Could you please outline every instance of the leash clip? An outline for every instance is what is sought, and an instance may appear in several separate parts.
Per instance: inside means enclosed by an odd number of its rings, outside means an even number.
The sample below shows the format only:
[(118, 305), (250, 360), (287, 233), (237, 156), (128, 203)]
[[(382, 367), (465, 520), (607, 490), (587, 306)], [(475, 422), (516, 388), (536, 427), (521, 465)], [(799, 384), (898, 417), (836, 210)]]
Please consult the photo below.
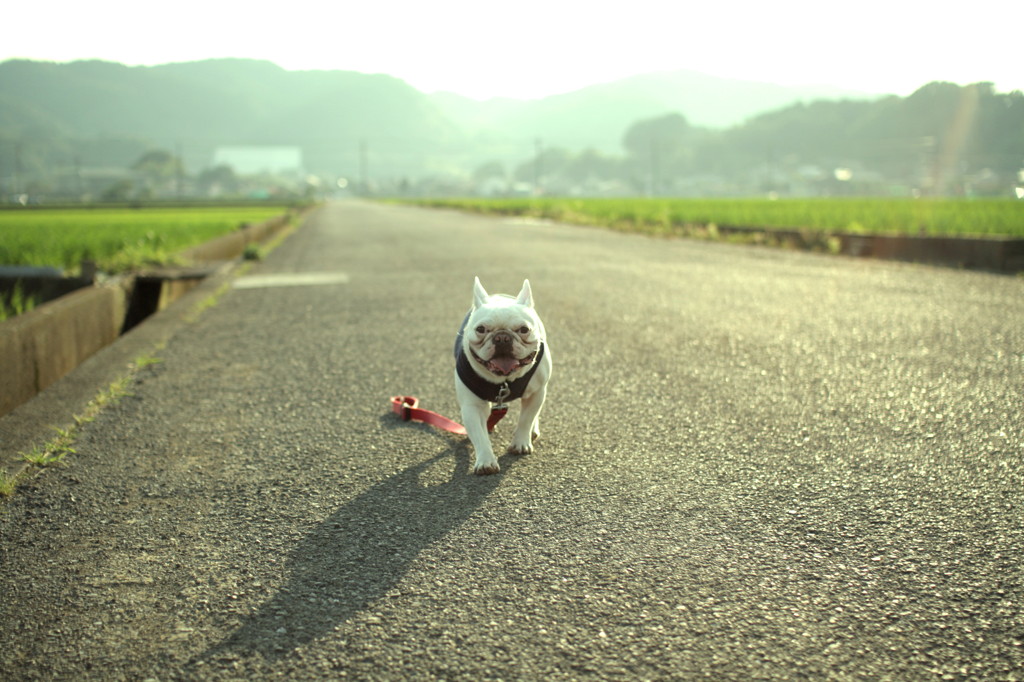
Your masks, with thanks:
[(495, 401), (495, 404), (492, 410), (498, 410), (503, 409), (507, 410), (508, 406), (506, 402), (505, 402), (511, 394), (511, 390), (507, 381), (499, 388)]

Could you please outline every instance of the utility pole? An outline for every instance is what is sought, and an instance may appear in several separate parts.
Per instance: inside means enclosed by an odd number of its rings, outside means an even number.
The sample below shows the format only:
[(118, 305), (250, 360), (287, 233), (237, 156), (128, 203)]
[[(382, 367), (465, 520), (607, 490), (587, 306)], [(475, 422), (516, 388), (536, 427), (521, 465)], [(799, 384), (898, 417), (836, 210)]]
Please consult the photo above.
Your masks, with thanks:
[(73, 158), (74, 166), (75, 186), (76, 200), (81, 202), (84, 194), (84, 190), (80, 156), (76, 153)]
[(21, 179), (23, 168), (23, 162), (22, 155), (23, 143), (19, 141), (15, 143), (14, 152), (14, 163), (12, 183), (12, 194), (18, 196), (21, 192)]
[(543, 147), (541, 138), (535, 138), (535, 152), (534, 175), (534, 186), (533, 191), (534, 195), (539, 196), (542, 192), (541, 184), (543, 176), (543, 166), (542, 155)]
[(183, 147), (182, 143), (178, 141), (175, 146), (176, 152), (175, 174), (176, 194), (177, 200), (180, 201), (183, 199), (184, 186)]
[(652, 134), (650, 140), (650, 179), (649, 196), (657, 196), (659, 192), (660, 180), (660, 176), (658, 146), (658, 141), (656, 136)]
[(366, 138), (360, 139), (359, 152), (360, 176), (360, 184), (362, 195), (369, 195), (368, 164), (368, 144)]

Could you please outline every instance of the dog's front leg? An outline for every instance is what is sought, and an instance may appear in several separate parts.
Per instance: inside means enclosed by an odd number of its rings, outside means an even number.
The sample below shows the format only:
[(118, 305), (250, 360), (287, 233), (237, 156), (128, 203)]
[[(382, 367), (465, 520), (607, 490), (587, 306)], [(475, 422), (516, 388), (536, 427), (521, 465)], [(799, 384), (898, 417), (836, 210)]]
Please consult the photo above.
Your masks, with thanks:
[(487, 417), (489, 413), (489, 405), (480, 400), (481, 405), (464, 405), (462, 409), (463, 423), (475, 450), (475, 461), (472, 473), (479, 475), (486, 475), (498, 473), (501, 468), (493, 452), (491, 440), (486, 427)]
[(546, 387), (542, 386), (533, 392), (522, 397), (521, 404), (521, 410), (519, 420), (510, 446), (508, 450), (510, 454), (526, 455), (533, 453), (533, 441), (539, 437), (539, 417), (546, 395)]
[(478, 398), (462, 384), (460, 380), (456, 379), (456, 391), (461, 410), (462, 420), (475, 451), (475, 462), (473, 468), (473, 473), (479, 475), (486, 475), (498, 473), (501, 469), (493, 451), (491, 441), (487, 429), (487, 422), (490, 412), (490, 404)]

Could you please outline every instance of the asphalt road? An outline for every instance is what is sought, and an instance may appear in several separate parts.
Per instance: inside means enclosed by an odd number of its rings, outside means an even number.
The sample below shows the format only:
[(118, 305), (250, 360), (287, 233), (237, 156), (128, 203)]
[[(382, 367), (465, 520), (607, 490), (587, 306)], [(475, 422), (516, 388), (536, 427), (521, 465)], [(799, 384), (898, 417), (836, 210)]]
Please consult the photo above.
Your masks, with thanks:
[[(1024, 679), (1024, 415), (1024, 278), (720, 244), (664, 240), (591, 229), (352, 202), (328, 204), (199, 318), (176, 328), (123, 400), (83, 427), (67, 466), (46, 470), (0, 509), (0, 678), (6, 679), (511, 679)], [(489, 291), (514, 293), (529, 276), (555, 364), (536, 454), (503, 458), (499, 476), (473, 477), (467, 440), (393, 418), (386, 401), (393, 394), (418, 395), (426, 407), (455, 417), (451, 346), (478, 274)], [(512, 436), (511, 418), (496, 429), (496, 450)]]

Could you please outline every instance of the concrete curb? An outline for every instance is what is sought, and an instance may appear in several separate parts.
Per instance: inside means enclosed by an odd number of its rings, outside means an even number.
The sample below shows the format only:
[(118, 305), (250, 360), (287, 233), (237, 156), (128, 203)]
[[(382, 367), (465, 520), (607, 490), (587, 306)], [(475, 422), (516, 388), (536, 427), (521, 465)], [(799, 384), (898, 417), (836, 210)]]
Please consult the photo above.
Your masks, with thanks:
[[(130, 312), (133, 316), (129, 328), (149, 313), (161, 310), (202, 281), (209, 272), (209, 267), (192, 277), (183, 277), (177, 268), (162, 280), (152, 272), (140, 277), (130, 276), (79, 290), (42, 305), (31, 311), (0, 323), (0, 377), (4, 378), (0, 397), (0, 415), (6, 414), (53, 384), (95, 353), (116, 340), (123, 330)], [(266, 242), (289, 224), (294, 215), (290, 211), (255, 225), (246, 225), (241, 229), (180, 253), (184, 259), (199, 262), (220, 262), (240, 257), (250, 244)], [(138, 304), (138, 285), (155, 289), (153, 308), (140, 313), (135, 312)]]
[(739, 235), (755, 240), (759, 237), (765, 242), (787, 244), (803, 249), (826, 250), (843, 255), (1008, 273), (1024, 271), (1024, 239), (1009, 237), (947, 237), (835, 233), (813, 230), (760, 228), (750, 226), (720, 225), (714, 228), (720, 236)]
[(15, 476), (29, 465), (20, 460), (20, 454), (53, 438), (56, 434), (55, 429), (68, 429), (74, 426), (74, 416), (82, 414), (99, 391), (126, 375), (137, 358), (154, 352), (175, 334), (194, 312), (199, 304), (231, 279), (240, 261), (222, 263), (218, 270), (167, 308), (151, 316), (146, 322), (118, 338), (86, 359), (74, 369), (34, 397), (0, 418), (0, 468)]
[(127, 307), (127, 280), (81, 289), (4, 322), (0, 327), (0, 373), (4, 378), (3, 390), (0, 394), (0, 414), (5, 414), (55, 382), (97, 351), (113, 342), (119, 336)]
[(846, 255), (884, 259), (1007, 273), (1024, 271), (1024, 239), (1005, 238), (929, 237), (899, 236), (876, 236), (843, 234), (839, 236), (841, 246), (840, 252)]
[(285, 213), (257, 224), (244, 224), (240, 229), (184, 251), (180, 254), (186, 261), (200, 262), (219, 261), (232, 259), (242, 255), (248, 245), (263, 243), (288, 224), (295, 215), (290, 210)]

